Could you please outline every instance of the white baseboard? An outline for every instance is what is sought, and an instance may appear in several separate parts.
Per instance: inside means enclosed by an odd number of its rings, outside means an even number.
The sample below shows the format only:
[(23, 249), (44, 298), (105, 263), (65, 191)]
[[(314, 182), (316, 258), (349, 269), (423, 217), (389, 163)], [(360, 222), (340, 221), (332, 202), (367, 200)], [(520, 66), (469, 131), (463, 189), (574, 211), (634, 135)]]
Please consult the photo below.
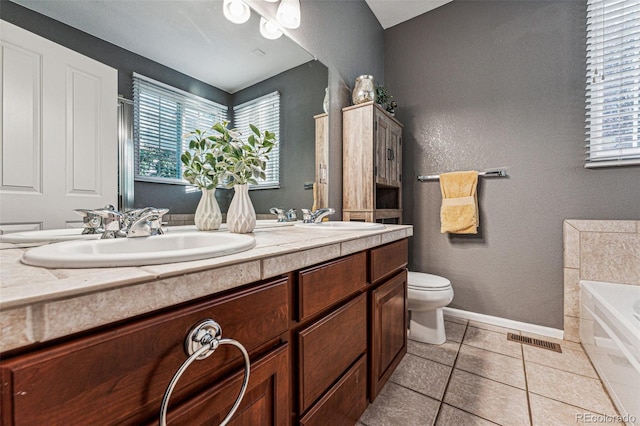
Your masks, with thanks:
[(487, 315), (448, 307), (443, 307), (444, 313), (450, 316), (480, 322), (497, 326), (531, 333), (543, 336), (550, 337), (562, 340), (564, 334), (563, 330), (532, 324)]

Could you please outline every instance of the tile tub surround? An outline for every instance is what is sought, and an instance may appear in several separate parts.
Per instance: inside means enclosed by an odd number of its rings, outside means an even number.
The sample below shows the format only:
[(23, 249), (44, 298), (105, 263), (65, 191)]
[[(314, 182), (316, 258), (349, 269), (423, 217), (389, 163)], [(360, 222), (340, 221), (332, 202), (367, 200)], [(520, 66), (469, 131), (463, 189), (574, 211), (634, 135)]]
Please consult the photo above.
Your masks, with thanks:
[[(408, 352), (375, 401), (367, 409), (359, 420), (359, 426), (398, 425), (442, 426), (461, 425), (531, 425), (538, 426), (583, 424), (587, 423), (620, 425), (618, 414), (580, 345), (576, 343), (546, 338), (560, 344), (563, 352), (557, 353), (506, 340), (506, 333), (513, 330), (447, 316), (444, 325), (454, 332), (443, 345), (430, 345), (409, 340)], [(606, 417), (607, 421), (587, 421), (591, 419), (602, 419)], [(538, 337), (527, 333), (521, 334)]]
[(563, 224), (564, 259), (564, 339), (575, 342), (579, 342), (579, 280), (600, 281), (632, 285), (640, 285), (640, 221), (632, 220), (565, 220)]
[(195, 261), (138, 267), (77, 269), (47, 269), (21, 264), (20, 259), (25, 250), (5, 245), (0, 251), (0, 353), (33, 343), (46, 341), (244, 285), (393, 241), (409, 237), (414, 233), (411, 225), (386, 225), (386, 229), (378, 231), (333, 232), (295, 227), (267, 228), (254, 230), (256, 246), (250, 250), (232, 255)]

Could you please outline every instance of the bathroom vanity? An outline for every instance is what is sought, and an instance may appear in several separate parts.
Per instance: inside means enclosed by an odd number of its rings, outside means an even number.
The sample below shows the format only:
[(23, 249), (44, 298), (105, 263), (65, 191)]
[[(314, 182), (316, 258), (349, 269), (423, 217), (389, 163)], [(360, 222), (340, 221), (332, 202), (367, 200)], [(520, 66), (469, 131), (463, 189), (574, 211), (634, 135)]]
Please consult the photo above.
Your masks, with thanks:
[[(373, 400), (406, 352), (407, 303), (406, 290), (407, 238), (413, 234), (411, 226), (389, 225), (384, 230), (351, 232), (318, 230), (294, 227), (255, 230), (256, 247), (243, 253), (206, 260), (141, 267), (57, 270), (30, 267), (17, 262), (23, 250), (7, 246), (0, 250), (3, 278), (0, 316), (3, 326), (0, 404), (2, 425), (43, 424), (157, 424), (159, 406), (170, 380), (187, 357), (183, 348), (186, 335), (195, 324), (210, 317), (220, 324), (223, 338), (236, 339), (247, 349), (252, 363), (246, 394), (230, 424), (283, 425), (355, 424), (369, 402)], [(230, 345), (221, 345), (209, 358), (193, 362), (178, 381), (169, 403), (168, 424), (217, 424), (225, 417), (240, 391), (244, 373), (242, 353)]]

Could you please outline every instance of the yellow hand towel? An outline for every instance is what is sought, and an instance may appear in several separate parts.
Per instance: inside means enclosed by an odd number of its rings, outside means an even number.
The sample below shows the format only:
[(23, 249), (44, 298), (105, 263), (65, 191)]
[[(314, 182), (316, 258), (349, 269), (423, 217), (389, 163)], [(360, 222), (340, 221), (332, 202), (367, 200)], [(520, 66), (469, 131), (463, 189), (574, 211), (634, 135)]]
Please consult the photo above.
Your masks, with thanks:
[(462, 172), (445, 173), (440, 175), (440, 183), (442, 196), (441, 215), (441, 233), (470, 234), (476, 234), (479, 223), (477, 196), (478, 171), (464, 171)]

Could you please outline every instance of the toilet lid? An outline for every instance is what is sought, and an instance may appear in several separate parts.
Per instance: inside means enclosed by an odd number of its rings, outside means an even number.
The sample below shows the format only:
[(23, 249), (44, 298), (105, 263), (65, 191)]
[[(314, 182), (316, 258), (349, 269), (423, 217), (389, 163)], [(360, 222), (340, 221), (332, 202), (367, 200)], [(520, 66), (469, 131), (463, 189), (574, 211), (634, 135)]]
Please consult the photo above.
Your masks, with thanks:
[(441, 289), (449, 287), (451, 283), (448, 279), (440, 276), (424, 273), (408, 271), (408, 288), (419, 290)]

